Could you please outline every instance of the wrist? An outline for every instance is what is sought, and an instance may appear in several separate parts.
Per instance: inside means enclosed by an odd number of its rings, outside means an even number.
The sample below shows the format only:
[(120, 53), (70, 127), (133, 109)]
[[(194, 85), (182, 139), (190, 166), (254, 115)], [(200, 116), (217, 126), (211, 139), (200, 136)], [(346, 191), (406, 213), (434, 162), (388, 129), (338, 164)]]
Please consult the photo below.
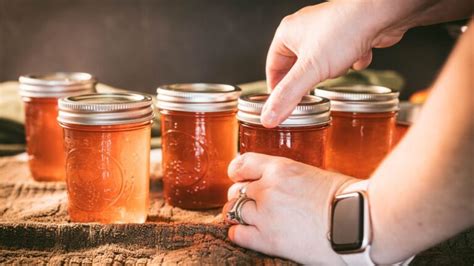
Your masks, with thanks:
[(398, 225), (407, 218), (396, 216), (397, 210), (391, 208), (390, 199), (387, 199), (386, 194), (384, 191), (385, 185), (372, 178), (373, 182), (372, 181), (368, 191), (369, 197), (369, 203), (371, 207), (372, 240), (372, 244), (370, 252), (370, 256), (375, 263), (382, 265), (396, 263), (402, 261), (407, 258), (407, 254), (413, 254), (410, 251), (410, 246), (405, 239), (410, 236), (403, 234)]
[[(321, 170), (317, 175), (319, 178), (323, 178), (324, 182), (318, 182), (317, 186), (317, 190), (325, 193), (314, 193), (308, 200), (313, 203), (312, 210), (314, 221), (312, 225), (319, 232), (314, 236), (317, 240), (311, 245), (307, 245), (307, 249), (305, 253), (309, 255), (304, 261), (299, 261), (299, 263), (311, 265), (346, 265), (339, 254), (332, 249), (329, 237), (331, 223), (331, 206), (335, 196), (341, 188), (356, 181), (356, 179), (336, 173)], [(319, 251), (315, 253), (315, 247)]]
[(431, 11), (432, 9), (436, 10), (440, 1), (434, 0), (399, 0), (396, 4), (391, 0), (363, 0), (359, 1), (345, 0), (336, 0), (331, 2), (335, 3), (349, 14), (353, 15), (353, 25), (357, 25), (359, 30), (362, 34), (368, 34), (364, 39), (372, 39), (376, 38), (378, 34), (388, 31), (400, 32), (404, 32), (413, 27), (429, 24), (427, 22), (435, 11)]

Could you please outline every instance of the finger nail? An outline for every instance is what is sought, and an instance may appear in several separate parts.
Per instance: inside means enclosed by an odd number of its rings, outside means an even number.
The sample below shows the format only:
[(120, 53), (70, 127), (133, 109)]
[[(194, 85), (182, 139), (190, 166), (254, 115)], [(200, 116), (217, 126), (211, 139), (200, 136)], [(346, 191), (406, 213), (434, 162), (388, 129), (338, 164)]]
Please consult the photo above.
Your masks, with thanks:
[(278, 117), (275, 111), (273, 110), (268, 110), (270, 111), (265, 110), (262, 114), (261, 119), (262, 124), (267, 127), (274, 127), (278, 125)]
[(243, 165), (243, 160), (241, 156), (241, 155), (233, 159), (230, 163), (228, 167), (228, 174), (231, 176), (233, 176), (233, 173), (237, 172), (239, 168)]

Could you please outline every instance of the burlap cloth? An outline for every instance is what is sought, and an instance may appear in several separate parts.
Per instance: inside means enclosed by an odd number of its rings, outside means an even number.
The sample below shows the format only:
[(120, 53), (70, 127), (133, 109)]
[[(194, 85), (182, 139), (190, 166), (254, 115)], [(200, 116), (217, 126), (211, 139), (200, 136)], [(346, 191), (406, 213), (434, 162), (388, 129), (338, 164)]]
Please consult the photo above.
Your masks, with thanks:
[[(187, 264), (292, 265), (290, 261), (267, 257), (261, 254), (235, 246), (227, 238), (227, 228), (221, 221), (220, 210), (211, 210), (202, 212), (188, 211), (166, 205), (161, 195), (161, 169), (159, 159), (151, 163), (151, 203), (147, 224), (137, 224), (105, 225), (99, 224), (81, 224), (69, 222), (67, 212), (67, 197), (64, 183), (58, 182), (41, 183), (33, 181), (28, 170), (25, 153), (18, 156), (0, 158), (0, 264), (49, 264), (88, 265), (95, 264), (108, 265)], [(470, 230), (417, 256), (412, 265), (474, 265), (474, 231)], [(154, 153), (151, 158), (160, 158)]]

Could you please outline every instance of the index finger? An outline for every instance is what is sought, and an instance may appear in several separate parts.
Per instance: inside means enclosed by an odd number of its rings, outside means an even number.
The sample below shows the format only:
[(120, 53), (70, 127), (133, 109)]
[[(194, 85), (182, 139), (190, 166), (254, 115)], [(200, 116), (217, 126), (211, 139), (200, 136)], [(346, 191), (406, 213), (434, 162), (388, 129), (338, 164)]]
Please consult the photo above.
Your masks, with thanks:
[(262, 125), (268, 128), (276, 127), (288, 117), (301, 100), (304, 95), (320, 81), (320, 72), (316, 70), (314, 64), (307, 58), (305, 59), (298, 59), (295, 63), (282, 79), (279, 82), (273, 90), (263, 108), (261, 116)]
[(278, 83), (283, 79), (294, 64), (296, 62), (297, 58), (296, 54), (286, 47), (283, 42), (281, 42), (279, 38), (275, 37), (272, 42), (269, 49), (267, 56), (266, 65), (266, 76), (269, 90), (273, 90)]

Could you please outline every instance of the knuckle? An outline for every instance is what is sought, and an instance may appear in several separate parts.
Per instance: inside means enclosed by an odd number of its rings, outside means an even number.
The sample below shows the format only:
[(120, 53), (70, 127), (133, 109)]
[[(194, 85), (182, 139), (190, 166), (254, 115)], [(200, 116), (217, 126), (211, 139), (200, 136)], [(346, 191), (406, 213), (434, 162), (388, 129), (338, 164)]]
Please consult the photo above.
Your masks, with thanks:
[(279, 163), (279, 160), (276, 160), (274, 161), (268, 165), (266, 171), (267, 175), (268, 175), (273, 178), (274, 176), (278, 176), (280, 174), (280, 170), (282, 169)]
[(289, 16), (285, 16), (281, 21), (277, 29), (276, 33), (276, 37), (284, 39), (291, 31), (292, 26), (291, 26), (294, 20), (294, 16), (292, 15), (287, 15)]
[(246, 153), (244, 153), (236, 158), (232, 161), (228, 168), (228, 173), (231, 177), (237, 175), (241, 172), (244, 167), (245, 162), (246, 162), (249, 155)]
[(272, 162), (267, 166), (266, 173), (271, 176), (274, 177), (278, 177), (286, 174), (288, 167), (291, 167), (293, 161), (289, 159), (282, 157), (274, 157)]
[(295, 177), (300, 176), (306, 171), (308, 166), (304, 164), (285, 158), (279, 158), (267, 166), (266, 173), (265, 173), (268, 178), (272, 182), (268, 182), (273, 186), (278, 186), (282, 183), (288, 184), (288, 177)]
[(296, 166), (297, 164), (298, 163), (292, 160), (287, 158), (281, 157), (278, 161), (278, 170), (281, 172), (287, 172), (287, 171), (295, 168), (295, 164)]
[(237, 194), (238, 188), (236, 184), (234, 184), (230, 187), (229, 188), (227, 193), (228, 199), (229, 200), (235, 198)]
[(244, 162), (250, 159), (251, 156), (252, 158), (253, 154), (252, 152), (247, 152), (242, 154), (238, 157), (241, 162)]
[(300, 174), (302, 169), (305, 165), (294, 161), (286, 161), (284, 164), (285, 168), (285, 172), (286, 172), (291, 175), (296, 175)]
[(323, 63), (322, 65), (318, 60), (315, 55), (308, 55), (301, 59), (300, 69), (299, 70), (303, 73), (313, 73), (315, 79), (318, 80), (324, 80), (328, 75), (328, 71), (329, 73), (328, 67), (325, 67)]
[(287, 27), (292, 23), (294, 19), (294, 16), (295, 15), (291, 14), (286, 16), (281, 20), (280, 25), (280, 27), (286, 28)]
[(302, 57), (302, 61), (300, 70), (304, 72), (314, 71), (320, 69), (320, 67), (317, 61), (311, 56), (307, 56), (303, 58)]

